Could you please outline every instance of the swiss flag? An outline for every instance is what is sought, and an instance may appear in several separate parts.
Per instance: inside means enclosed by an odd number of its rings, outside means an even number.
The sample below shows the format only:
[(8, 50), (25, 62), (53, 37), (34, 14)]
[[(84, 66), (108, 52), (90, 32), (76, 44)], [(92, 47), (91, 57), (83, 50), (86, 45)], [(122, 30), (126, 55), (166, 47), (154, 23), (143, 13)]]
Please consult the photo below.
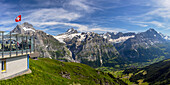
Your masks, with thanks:
[(17, 16), (19, 17), (16, 17), (15, 21), (17, 22), (21, 21), (21, 15)]

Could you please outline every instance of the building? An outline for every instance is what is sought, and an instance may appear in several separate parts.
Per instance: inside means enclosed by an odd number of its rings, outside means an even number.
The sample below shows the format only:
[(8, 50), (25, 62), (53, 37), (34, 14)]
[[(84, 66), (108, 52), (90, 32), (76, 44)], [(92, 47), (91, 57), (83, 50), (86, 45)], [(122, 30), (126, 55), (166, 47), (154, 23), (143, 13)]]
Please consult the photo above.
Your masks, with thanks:
[(0, 80), (3, 79), (7, 79), (15, 76), (20, 75), (25, 72), (29, 70), (29, 54), (33, 54), (34, 52), (34, 45), (35, 47), (34, 42), (35, 41), (33, 37), (33, 36), (24, 35), (8, 33), (6, 32), (0, 31)]

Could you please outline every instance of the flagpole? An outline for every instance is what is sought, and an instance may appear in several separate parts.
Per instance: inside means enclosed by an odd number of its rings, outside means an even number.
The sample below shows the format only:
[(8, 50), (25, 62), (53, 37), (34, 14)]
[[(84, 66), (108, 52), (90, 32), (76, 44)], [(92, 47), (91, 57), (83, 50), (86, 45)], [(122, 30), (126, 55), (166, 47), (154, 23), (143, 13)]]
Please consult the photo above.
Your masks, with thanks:
[[(21, 22), (20, 20), (20, 24), (21, 26)], [(22, 16), (21, 15), (21, 17), (22, 17)]]
[[(21, 24), (23, 24), (21, 23), (22, 20), (20, 22)], [(21, 16), (22, 17), (22, 16)], [(21, 18), (22, 19), (22, 18)]]

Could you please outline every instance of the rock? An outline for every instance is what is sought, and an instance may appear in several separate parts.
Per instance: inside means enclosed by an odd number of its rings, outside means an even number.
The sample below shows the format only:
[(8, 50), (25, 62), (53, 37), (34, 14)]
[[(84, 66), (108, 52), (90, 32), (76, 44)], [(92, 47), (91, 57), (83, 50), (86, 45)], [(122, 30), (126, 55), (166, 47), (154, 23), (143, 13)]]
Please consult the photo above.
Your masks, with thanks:
[(63, 78), (71, 79), (70, 74), (71, 73), (66, 72), (62, 72), (60, 73)]

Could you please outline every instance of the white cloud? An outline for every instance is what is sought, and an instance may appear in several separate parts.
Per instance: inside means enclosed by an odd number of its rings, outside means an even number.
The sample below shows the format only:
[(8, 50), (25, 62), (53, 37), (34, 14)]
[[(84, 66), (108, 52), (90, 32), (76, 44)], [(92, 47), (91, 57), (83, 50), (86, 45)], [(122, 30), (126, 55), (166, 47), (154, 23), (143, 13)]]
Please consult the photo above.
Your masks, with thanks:
[(156, 21), (150, 21), (146, 22), (142, 21), (137, 21), (133, 22), (138, 24), (135, 24), (143, 27), (147, 27), (149, 25), (154, 25), (158, 27), (164, 27), (164, 24), (160, 22)]
[[(52, 1), (48, 1), (48, 3), (44, 0), (45, 1), (44, 3), (40, 4), (41, 0), (37, 0), (38, 4), (37, 5), (39, 6), (35, 6), (35, 4), (30, 4), (22, 2), (23, 4), (20, 5), (22, 8), (22, 11), (7, 11), (9, 10), (8, 7), (10, 7), (8, 3), (7, 6), (0, 3), (1, 6), (7, 7), (3, 10), (1, 8), (0, 12), (3, 12), (4, 10), (8, 10), (2, 14), (10, 14), (14, 15), (15, 14), (14, 18), (13, 17), (11, 18), (8, 17), (2, 18), (6, 21), (4, 22), (1, 18), (0, 23), (0, 25), (4, 25), (0, 28), (2, 29), (2, 27), (6, 30), (11, 30), (8, 28), (9, 23), (11, 23), (10, 26), (12, 27), (16, 26), (14, 19), (15, 18), (18, 14), (22, 14), (22, 23), (24, 22), (28, 22), (33, 24), (36, 27), (40, 27), (38, 28), (44, 31), (49, 31), (54, 28), (55, 28), (54, 25), (56, 26), (57, 25), (70, 26), (79, 28), (80, 31), (87, 31), (88, 29), (88, 27), (84, 25), (72, 23), (68, 23), (71, 21), (77, 20), (78, 19), (84, 15), (84, 14), (82, 14), (88, 12), (87, 13), (94, 11), (95, 7), (92, 7), (89, 5), (93, 3), (88, 2), (85, 0), (81, 0), (75, 1), (77, 0), (72, 0), (68, 2), (59, 1), (63, 4), (61, 5), (69, 5), (68, 7), (72, 8), (76, 8), (74, 10), (70, 10), (66, 8), (63, 7), (59, 8), (54, 7), (48, 8), (41, 8), (43, 6), (42, 4), (50, 4), (48, 5), (54, 4), (50, 2)], [(40, 8), (33, 9), (31, 9), (23, 10), (23, 8), (28, 7), (30, 6), (31, 7), (36, 7), (40, 6)], [(53, 0), (52, 2), (58, 3), (57, 2), (57, 1)], [(49, 27), (53, 27), (48, 29), (47, 26)], [(1, 13), (0, 16), (2, 15)], [(45, 23), (48, 22), (50, 23)], [(83, 11), (83, 13), (81, 12)]]
[(86, 13), (95, 12), (93, 11), (100, 8), (98, 8), (94, 7), (94, 3), (92, 1), (86, 0), (72, 0), (69, 2), (69, 6), (70, 5), (76, 9), (76, 10), (83, 11), (88, 12)]
[(123, 32), (128, 31), (126, 29), (116, 28), (93, 28), (89, 29), (89, 31), (100, 32)]
[(153, 5), (152, 6), (154, 9), (153, 10), (148, 12), (148, 13), (145, 14), (146, 16), (151, 15), (154, 17), (157, 16), (164, 18), (170, 18), (170, 0), (152, 0)]
[(52, 29), (54, 27), (55, 29), (55, 25), (61, 25), (74, 27), (79, 28), (77, 30), (81, 32), (116, 32), (125, 31), (123, 32), (128, 31), (126, 29), (116, 28), (110, 28), (96, 27), (90, 27), (86, 25), (84, 25), (73, 23), (58, 22), (44, 22), (42, 23), (38, 22), (34, 22), (32, 23), (36, 26), (40, 26), (39, 27), (46, 25), (44, 26), (53, 26)]
[(146, 23), (155, 25), (159, 27), (164, 27), (163, 23), (156, 21), (152, 21), (150, 22), (146, 22)]
[(89, 6), (85, 4), (86, 0), (71, 0), (69, 4), (75, 6), (80, 10), (85, 10), (86, 11), (90, 10), (90, 7)]
[(135, 24), (142, 27), (148, 27), (148, 25), (144, 24)]
[(31, 21), (29, 22), (36, 21), (40, 22), (53, 21), (72, 21), (77, 19), (81, 17), (81, 15), (77, 13), (68, 11), (62, 8), (50, 8), (48, 9), (44, 8), (46, 9), (35, 10), (31, 13), (22, 19), (26, 20)]
[(170, 8), (170, 0), (156, 0), (158, 1), (153, 0), (151, 1), (155, 2), (155, 6), (157, 7)]

